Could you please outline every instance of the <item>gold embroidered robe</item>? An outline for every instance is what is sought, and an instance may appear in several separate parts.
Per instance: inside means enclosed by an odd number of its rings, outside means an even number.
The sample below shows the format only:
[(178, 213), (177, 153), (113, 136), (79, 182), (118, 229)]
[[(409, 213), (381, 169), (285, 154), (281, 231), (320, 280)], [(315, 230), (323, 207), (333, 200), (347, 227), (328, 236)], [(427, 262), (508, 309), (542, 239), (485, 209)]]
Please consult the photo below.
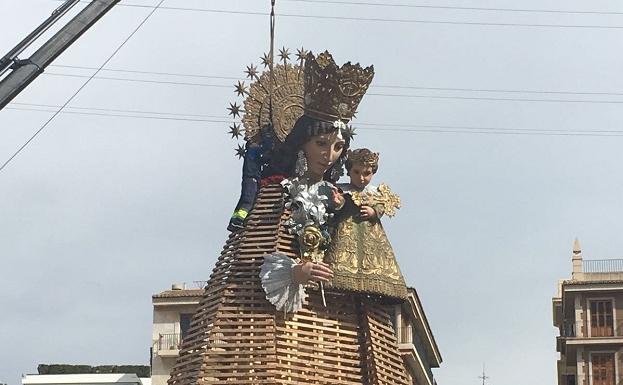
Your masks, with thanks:
[(376, 218), (369, 220), (365, 220), (360, 217), (360, 207), (354, 204), (351, 196), (348, 192), (344, 194), (346, 199), (345, 206), (334, 216), (334, 225), (331, 233), (332, 237), (331, 243), (325, 254), (325, 262), (329, 264), (334, 272), (334, 278), (327, 286), (345, 290), (365, 292), (395, 298), (407, 298), (407, 289), (393, 251), (379, 218), (384, 214), (384, 207), (381, 203), (373, 206), (376, 213)]

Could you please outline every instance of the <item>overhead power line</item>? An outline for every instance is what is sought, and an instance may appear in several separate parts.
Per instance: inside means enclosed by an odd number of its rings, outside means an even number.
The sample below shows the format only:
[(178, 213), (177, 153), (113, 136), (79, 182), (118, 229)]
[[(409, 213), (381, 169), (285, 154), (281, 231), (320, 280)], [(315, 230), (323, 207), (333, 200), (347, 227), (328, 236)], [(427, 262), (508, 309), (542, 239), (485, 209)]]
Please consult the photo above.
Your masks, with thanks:
[[(328, 4), (387, 7), (410, 8), (430, 9), (453, 10), (485, 11), (506, 12), (537, 13), (573, 14), (608, 15), (623, 15), (623, 12), (613, 11), (569, 10), (545, 9), (517, 8), (472, 7), (458, 6), (423, 5), (415, 4), (408, 4), (362, 1), (314, 0), (280, 0), (286, 2), (300, 2), (305, 3)], [(139, 4), (123, 3), (122, 6), (131, 7), (150, 8), (154, 6)], [(53, 0), (56, 1), (65, 1), (63, 0)], [(88, 1), (81, 1), (86, 3)]]
[[(96, 111), (110, 112), (133, 113), (145, 114), (164, 115), (174, 116), (195, 117), (218, 119), (230, 119), (225, 116), (221, 116), (201, 114), (181, 113), (177, 113), (157, 111), (151, 111), (131, 109), (115, 109), (95, 107), (81, 107), (69, 106), (65, 109), (85, 110)], [(61, 106), (56, 105), (46, 104), (24, 103), (13, 102), (11, 106), (41, 107), (46, 108), (57, 108)], [(231, 122), (231, 119), (226, 121)], [(46, 110), (40, 110), (43, 111), (48, 111)]]
[(354, 126), (363, 129), (368, 129), (365, 127), (370, 126), (372, 130), (376, 128), (383, 130), (387, 130), (400, 131), (400, 128), (407, 128), (407, 129), (415, 127), (419, 128), (438, 129), (446, 129), (450, 128), (460, 130), (485, 130), (496, 131), (517, 132), (538, 133), (542, 132), (561, 133), (580, 133), (584, 132), (589, 133), (604, 133), (623, 134), (623, 130), (574, 130), (574, 131), (562, 129), (548, 129), (526, 128), (491, 127), (481, 126), (464, 126), (432, 125), (420, 125), (391, 123), (376, 123), (354, 122)]
[(125, 45), (140, 29), (154, 13), (165, 0), (160, 0), (160, 1), (127, 37), (123, 41), (92, 75), (74, 92), (71, 96), (33, 135), (11, 156), (0, 166), (0, 172), (23, 150), (53, 121), (55, 117), (59, 115), (63, 110), (90, 82), (101, 70)]
[(480, 7), (447, 6), (410, 4), (386, 3), (363, 1), (349, 1), (327, 0), (281, 0), (287, 2), (311, 3), (320, 4), (332, 4), (345, 5), (370, 6), (400, 8), (438, 9), (453, 10), (484, 11), (507, 12), (534, 13), (574, 14), (614, 15), (623, 15), (623, 12), (609, 11), (586, 11), (564, 10), (542, 9), (516, 8), (502, 8)]
[[(449, 25), (484, 26), (505, 27), (521, 27), (544, 28), (562, 28), (597, 29), (614, 30), (623, 29), (623, 26), (615, 25), (594, 25), (570, 24), (509, 23), (491, 22), (478, 22), (439, 20), (412, 19), (385, 18), (327, 15), (312, 15), (289, 13), (280, 13), (279, 17), (290, 18), (319, 19), (354, 21), (377, 22), (402, 23), (411, 23)], [(266, 12), (235, 10), (228, 10), (204, 8), (174, 7), (168, 6), (163, 6), (158, 9), (166, 10), (196, 12), (203, 12), (224, 14), (253, 15), (265, 17), (270, 15)], [(153, 6), (136, 4), (119, 4), (122, 6), (128, 7), (153, 8)]]
[[(279, 17), (286, 17), (312, 19), (326, 19), (335, 20), (358, 21), (381, 22), (406, 23), (436, 24), (441, 25), (457, 25), (480, 26), (515, 27), (529, 27), (552, 28), (569, 28), (592, 29), (623, 29), (623, 26), (597, 25), (563, 24), (549, 24), (527, 23), (508, 23), (486, 22), (466, 22), (442, 20), (406, 19), (375, 18), (340, 16), (318, 15), (290, 14), (280, 13)], [(227, 11), (208, 9), (178, 8), (170, 7), (166, 9), (178, 10), (195, 11), (239, 14), (260, 15), (265, 16), (267, 14), (260, 12), (232, 11)]]
[[(423, 125), (388, 123), (368, 123), (355, 121), (354, 126), (361, 130), (400, 132), (442, 133), (485, 134), (508, 135), (533, 135), (556, 136), (623, 136), (623, 130), (575, 130), (553, 129), (518, 128), (439, 125)], [(68, 107), (61, 113), (70, 114), (92, 116), (163, 120), (170, 121), (199, 122), (226, 124), (232, 124), (233, 120), (229, 118), (206, 115), (186, 114), (167, 112), (159, 112), (155, 113), (150, 111), (113, 109), (81, 107)], [(7, 109), (24, 111), (53, 112), (42, 108), (54, 108), (59, 106), (42, 104), (12, 103)], [(83, 111), (71, 111), (67, 109), (79, 109)], [(37, 108), (21, 107), (22, 106), (43, 107)], [(87, 110), (99, 111), (93, 113)], [(209, 117), (209, 120), (200, 116)], [(19, 105), (20, 107), (15, 107), (11, 105)], [(156, 116), (155, 114), (162, 115), (168, 116)]]
[(365, 95), (373, 96), (392, 97), (417, 98), (444, 99), (463, 100), (472, 100), (495, 101), (529, 102), (565, 103), (578, 103), (601, 104), (623, 104), (623, 100), (587, 100), (565, 99), (542, 99), (520, 98), (483, 97), (452, 96), (428, 95), (416, 95), (394, 94), (378, 93), (370, 92)]
[[(622, 96), (623, 92), (584, 91), (535, 90), (526, 90), (510, 89), (488, 88), (450, 87), (433, 87), (421, 86), (399, 85), (377, 84), (371, 84), (370, 89), (379, 88), (407, 89), (444, 91), (478, 92), (497, 93), (515, 93), (538, 94), (578, 95)], [(101, 72), (110, 72), (167, 76), (214, 79), (229, 80), (248, 80), (244, 77), (226, 76), (165, 72), (161, 72), (137, 70), (104, 68)], [(50, 67), (65, 68), (87, 70), (96, 70), (96, 67), (65, 65), (50, 65)], [(62, 76), (77, 76), (77, 75), (50, 73), (47, 73), (51, 75)], [(126, 80), (122, 78), (114, 78), (114, 80)], [(100, 79), (105, 77), (96, 77)], [(197, 85), (193, 82), (192, 85)]]
[(434, 87), (399, 85), (375, 85), (370, 88), (383, 88), (406, 89), (431, 90), (436, 91), (450, 91), (473, 92), (502, 93), (517, 93), (540, 94), (572, 95), (590, 95), (613, 96), (623, 96), (623, 92), (600, 92), (578, 91), (564, 91), (542, 90), (529, 90), (507, 89), (483, 88), (438, 87)]
[[(193, 74), (179, 73), (163, 72), (145, 71), (137, 70), (121, 69), (103, 68), (102, 71), (117, 72), (123, 73), (146, 74), (150, 74), (168, 76), (190, 77), (199, 78), (208, 78), (228, 80), (242, 80), (242, 77), (226, 76), (217, 76), (207, 75)], [(67, 65), (51, 65), (48, 67), (69, 68), (76, 69), (95, 70), (98, 68), (96, 67), (81, 66)]]
[[(225, 88), (233, 88), (229, 85), (211, 84), (193, 83), (188, 82), (166, 81), (151, 80), (143, 79), (137, 79), (119, 78), (103, 76), (93, 76), (94, 79), (123, 81), (132, 82), (152, 83), (159, 84), (179, 85), (192, 86), (208, 87)], [(45, 74), (51, 76), (75, 77), (78, 78), (89, 78), (92, 77), (87, 75), (67, 74), (63, 74), (46, 72)]]
[[(167, 120), (179, 121), (196, 122), (226, 123), (231, 123), (231, 121), (225, 119), (221, 120), (210, 119), (194, 118), (173, 117), (161, 116), (132, 115), (126, 114), (120, 114), (104, 112), (95, 112), (73, 111), (64, 110), (60, 113), (66, 114), (83, 115), (99, 116), (108, 117), (118, 117), (133, 118), (144, 119)], [(33, 108), (11, 107), (4, 107), (8, 109), (24, 111), (51, 112), (55, 112), (50, 110)]]
[[(604, 104), (623, 104), (623, 100), (597, 100), (575, 99), (544, 99), (524, 98), (512, 97), (514, 98), (494, 97), (463, 96), (441, 95), (420, 95), (368, 92), (367, 95), (372, 96), (404, 98), (437, 99), (494, 101), (517, 102), (535, 102), (558, 103), (575, 103)], [(225, 88), (233, 88), (229, 85), (196, 83), (192, 82), (162, 81), (155, 80), (137, 79), (118, 78), (114, 77), (51, 73), (46, 73), (47, 75), (56, 76), (111, 80), (119, 81), (173, 85)], [(452, 90), (457, 91), (458, 89), (428, 88), (438, 90)], [(609, 95), (606, 93), (594, 93), (597, 95)], [(609, 94), (615, 96), (622, 96), (617, 94)], [(481, 91), (484, 92), (497, 92), (495, 91)], [(520, 91), (510, 91), (513, 92), (522, 92)], [(396, 89), (401, 87), (392, 87)], [(505, 91), (496, 91), (500, 93)], [(578, 96), (583, 93), (577, 93)]]

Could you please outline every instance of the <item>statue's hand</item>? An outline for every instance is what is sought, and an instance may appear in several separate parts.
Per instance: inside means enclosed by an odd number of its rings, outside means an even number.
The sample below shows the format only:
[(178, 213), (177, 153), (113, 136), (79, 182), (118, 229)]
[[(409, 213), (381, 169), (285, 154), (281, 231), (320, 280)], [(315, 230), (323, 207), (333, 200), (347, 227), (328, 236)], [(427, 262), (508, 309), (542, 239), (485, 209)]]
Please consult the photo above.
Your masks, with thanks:
[(333, 272), (326, 263), (322, 262), (304, 262), (304, 263), (295, 265), (293, 268), (293, 281), (298, 284), (305, 284), (311, 281), (315, 281), (326, 282), (333, 278)]
[(360, 212), (361, 218), (368, 220), (375, 218), (377, 215), (375, 211), (372, 207), (365, 205), (364, 205), (360, 207)]
[(345, 204), (345, 200), (344, 196), (336, 187), (332, 187), (332, 198), (333, 204), (336, 210), (340, 210), (344, 205)]

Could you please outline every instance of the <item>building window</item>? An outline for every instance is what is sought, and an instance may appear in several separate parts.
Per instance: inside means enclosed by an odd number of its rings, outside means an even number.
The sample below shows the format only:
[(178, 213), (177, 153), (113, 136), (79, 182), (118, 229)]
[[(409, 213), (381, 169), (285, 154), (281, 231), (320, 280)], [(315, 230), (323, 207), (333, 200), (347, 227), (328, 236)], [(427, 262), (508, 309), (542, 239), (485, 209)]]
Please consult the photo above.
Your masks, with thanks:
[(190, 326), (191, 321), (193, 314), (186, 314), (182, 313), (181, 315), (180, 313), (180, 329), (181, 339), (183, 340), (189, 332)]
[(611, 300), (599, 300), (597, 301), (590, 301), (590, 311), (591, 333), (591, 337), (601, 337), (614, 336), (612, 302)]
[(592, 373), (592, 385), (615, 385), (615, 368), (614, 353), (591, 353)]
[(575, 375), (566, 375), (566, 380), (564, 384), (567, 385), (576, 385), (576, 379)]

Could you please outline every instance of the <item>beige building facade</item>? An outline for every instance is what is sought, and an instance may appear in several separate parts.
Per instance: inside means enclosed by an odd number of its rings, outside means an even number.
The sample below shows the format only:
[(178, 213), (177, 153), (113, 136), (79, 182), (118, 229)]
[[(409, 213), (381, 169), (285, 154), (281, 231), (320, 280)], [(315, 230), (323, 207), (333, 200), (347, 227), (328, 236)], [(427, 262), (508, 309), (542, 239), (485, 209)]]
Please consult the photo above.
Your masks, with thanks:
[(177, 356), (179, 355), (179, 347), (190, 325), (190, 320), (196, 309), (203, 294), (203, 288), (187, 289), (185, 284), (180, 285), (174, 284), (171, 289), (152, 296), (153, 313), (151, 359), (151, 373), (152, 385), (166, 385)]
[(559, 281), (557, 296), (552, 299), (554, 325), (560, 333), (556, 340), (556, 347), (560, 355), (557, 365), (558, 385), (623, 385), (623, 259), (584, 260), (578, 239), (574, 243), (572, 259), (572, 279)]
[[(179, 354), (179, 348), (189, 326), (192, 315), (197, 308), (203, 293), (203, 289), (188, 289), (183, 285), (174, 284), (171, 289), (152, 296), (153, 312), (152, 341), (152, 378), (152, 385), (166, 385), (171, 371)], [(409, 377), (413, 385), (437, 385), (432, 370), (439, 367), (442, 361), (440, 353), (420, 300), (414, 288), (409, 288), (407, 301), (393, 306), (394, 326), (398, 339), (399, 349), (406, 366)], [(199, 281), (197, 286), (202, 286)]]
[(442, 358), (418, 295), (414, 288), (408, 288), (408, 299), (400, 305), (395, 305), (394, 312), (394, 327), (398, 340), (398, 345), (410, 379), (414, 385), (433, 385), (437, 384), (433, 375), (433, 368), (439, 368), (442, 361)]

